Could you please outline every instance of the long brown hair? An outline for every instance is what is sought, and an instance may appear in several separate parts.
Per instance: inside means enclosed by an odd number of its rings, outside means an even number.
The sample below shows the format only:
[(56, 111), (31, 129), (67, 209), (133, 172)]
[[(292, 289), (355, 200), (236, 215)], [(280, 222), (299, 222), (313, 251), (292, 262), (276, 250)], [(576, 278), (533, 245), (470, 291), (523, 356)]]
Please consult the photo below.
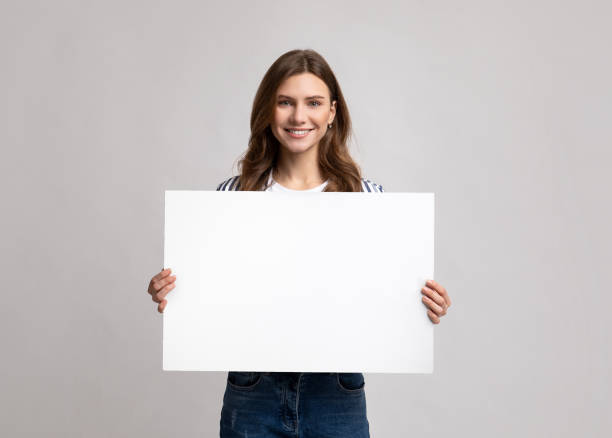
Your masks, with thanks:
[(272, 132), (270, 124), (273, 119), (277, 89), (283, 81), (293, 75), (304, 73), (312, 73), (324, 81), (330, 92), (331, 101), (336, 100), (336, 114), (332, 125), (320, 141), (318, 162), (323, 178), (329, 181), (325, 189), (326, 192), (357, 192), (362, 190), (360, 168), (349, 154), (347, 142), (351, 133), (351, 122), (347, 106), (335, 76), (325, 59), (318, 53), (312, 50), (292, 50), (280, 56), (271, 66), (263, 77), (254, 99), (250, 122), (251, 132), (248, 147), (239, 162), (240, 176), (240, 190), (247, 191), (265, 190), (269, 176), (277, 162), (280, 144)]

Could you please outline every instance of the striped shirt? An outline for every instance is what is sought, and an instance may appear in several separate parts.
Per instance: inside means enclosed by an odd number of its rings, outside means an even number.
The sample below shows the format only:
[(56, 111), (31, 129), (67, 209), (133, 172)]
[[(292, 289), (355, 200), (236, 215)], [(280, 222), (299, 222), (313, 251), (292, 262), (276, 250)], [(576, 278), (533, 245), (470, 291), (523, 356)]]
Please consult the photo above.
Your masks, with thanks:
[[(234, 176), (222, 182), (217, 186), (217, 191), (236, 191), (240, 189), (240, 185), (239, 176)], [(361, 189), (362, 192), (377, 192), (382, 193), (384, 191), (382, 186), (371, 181), (372, 180), (362, 178), (361, 181), (362, 188)]]

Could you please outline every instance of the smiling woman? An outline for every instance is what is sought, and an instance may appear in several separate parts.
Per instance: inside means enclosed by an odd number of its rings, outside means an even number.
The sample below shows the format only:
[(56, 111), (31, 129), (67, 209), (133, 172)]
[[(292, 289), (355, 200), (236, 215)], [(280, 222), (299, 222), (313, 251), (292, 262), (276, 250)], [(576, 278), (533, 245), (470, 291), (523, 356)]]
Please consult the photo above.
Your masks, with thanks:
[[(251, 134), (248, 147), (240, 162), (241, 173), (224, 181), (216, 189), (220, 191), (265, 191), (358, 192), (383, 193), (383, 187), (362, 177), (360, 170), (349, 154), (347, 142), (351, 129), (349, 113), (339, 85), (330, 67), (320, 54), (311, 50), (295, 50), (286, 53), (275, 61), (265, 74), (255, 96), (251, 116)], [(260, 437), (347, 438), (369, 438), (369, 424), (366, 412), (365, 381), (362, 373), (309, 373), (229, 371), (227, 378), (220, 423), (221, 438), (256, 436)], [(451, 303), (446, 290), (437, 283), (430, 280), (422, 291), (430, 320), (436, 324)], [(176, 279), (167, 268), (154, 277), (149, 285), (149, 292), (158, 304), (158, 311), (163, 312), (167, 302), (164, 297), (173, 289)], [(304, 275), (316, 275), (315, 271)]]

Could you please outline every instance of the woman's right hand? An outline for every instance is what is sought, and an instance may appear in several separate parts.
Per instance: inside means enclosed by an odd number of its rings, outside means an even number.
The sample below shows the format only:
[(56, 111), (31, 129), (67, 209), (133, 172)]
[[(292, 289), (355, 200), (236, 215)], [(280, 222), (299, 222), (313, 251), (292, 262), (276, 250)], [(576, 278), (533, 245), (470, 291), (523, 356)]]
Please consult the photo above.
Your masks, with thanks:
[(170, 276), (171, 270), (172, 269), (168, 268), (163, 270), (152, 278), (149, 284), (148, 292), (152, 297), (152, 301), (159, 303), (157, 312), (162, 313), (167, 303), (165, 297), (175, 286), (176, 275)]

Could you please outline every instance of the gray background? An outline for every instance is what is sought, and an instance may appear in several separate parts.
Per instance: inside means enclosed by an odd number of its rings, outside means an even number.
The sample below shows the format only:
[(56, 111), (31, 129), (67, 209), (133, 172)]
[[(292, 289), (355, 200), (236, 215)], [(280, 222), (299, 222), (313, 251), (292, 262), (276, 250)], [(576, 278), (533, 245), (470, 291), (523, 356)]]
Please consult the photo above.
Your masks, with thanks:
[(436, 192), (436, 279), (448, 288), (454, 305), (435, 331), (435, 372), (431, 375), (365, 375), (372, 437), (420, 436), (601, 437), (610, 435), (610, 294), (608, 268), (611, 257), (610, 147), (612, 106), (609, 2), (518, 1), (289, 2), (109, 1), (2, 2), (0, 10), (1, 86), (2, 271), (0, 391), (1, 436), (180, 437), (217, 436), (225, 373), (162, 372), (162, 318), (145, 290), (151, 277), (163, 264), (163, 194), (165, 189), (210, 189), (229, 176), (248, 139), (251, 103), (258, 84), (269, 65), (286, 50), (310, 47), (322, 53), (335, 71), (348, 101), (356, 133), (352, 149), (366, 176), (390, 191)]

